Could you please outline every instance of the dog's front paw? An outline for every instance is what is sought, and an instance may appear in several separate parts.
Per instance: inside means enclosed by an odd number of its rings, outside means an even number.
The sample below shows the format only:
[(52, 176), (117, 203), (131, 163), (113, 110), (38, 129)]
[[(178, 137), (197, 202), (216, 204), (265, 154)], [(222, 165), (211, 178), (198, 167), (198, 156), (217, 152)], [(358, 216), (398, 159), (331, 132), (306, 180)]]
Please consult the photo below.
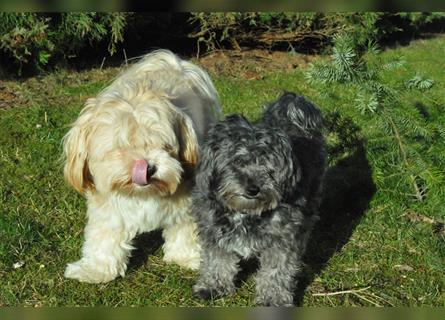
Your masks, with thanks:
[(271, 307), (269, 306), (278, 307), (292, 307), (294, 306), (293, 299), (292, 295), (288, 294), (284, 294), (282, 295), (278, 294), (277, 296), (265, 295), (256, 296), (254, 303), (259, 306), (264, 306)]
[(198, 285), (193, 286), (193, 297), (199, 299), (206, 300), (215, 299), (224, 296), (233, 292), (234, 288), (231, 287), (233, 286), (227, 287), (215, 287), (200, 285), (196, 284)]
[(212, 292), (209, 288), (196, 287), (197, 286), (193, 287), (193, 294), (192, 294), (194, 298), (204, 300), (210, 300), (212, 297)]
[(170, 252), (166, 252), (163, 258), (164, 261), (169, 263), (173, 262), (177, 264), (181, 267), (186, 268), (193, 270), (198, 270), (200, 265), (200, 255), (198, 251), (193, 251), (195, 252), (189, 252), (185, 255), (184, 252), (179, 253), (175, 252), (176, 253)]
[(68, 264), (65, 270), (64, 277), (77, 280), (81, 282), (94, 283), (105, 283), (110, 281), (116, 278), (119, 274), (117, 268), (109, 268), (105, 266), (100, 264), (96, 264), (91, 261), (86, 261), (84, 258), (76, 262)]

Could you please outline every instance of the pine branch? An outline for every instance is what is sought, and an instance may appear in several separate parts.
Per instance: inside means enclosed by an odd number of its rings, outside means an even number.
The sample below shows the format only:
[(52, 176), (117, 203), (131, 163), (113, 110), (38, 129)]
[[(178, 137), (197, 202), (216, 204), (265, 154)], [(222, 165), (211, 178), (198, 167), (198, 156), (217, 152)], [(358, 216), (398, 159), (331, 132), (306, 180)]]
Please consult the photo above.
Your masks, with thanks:
[[(430, 181), (422, 176), (430, 173), (426, 167), (421, 161), (422, 155), (412, 154), (412, 149), (403, 139), (412, 138), (417, 141), (420, 137), (426, 142), (431, 141), (434, 136), (431, 132), (441, 134), (440, 130), (431, 130), (426, 122), (418, 119), (419, 114), (408, 108), (403, 108), (403, 92), (409, 89), (414, 89), (425, 91), (433, 86), (434, 80), (418, 75), (408, 81), (400, 89), (384, 82), (381, 76), (381, 72), (395, 69), (404, 65), (405, 61), (402, 55), (390, 63), (385, 63), (378, 57), (379, 51), (377, 47), (371, 43), (368, 47), (368, 54), (365, 58), (356, 47), (352, 38), (347, 34), (342, 34), (334, 37), (334, 47), (329, 61), (316, 62), (310, 66), (306, 73), (307, 79), (313, 83), (320, 82), (325, 84), (336, 83), (342, 83), (352, 86), (356, 89), (355, 103), (357, 108), (362, 114), (371, 113), (380, 118), (386, 133), (394, 142), (385, 142), (385, 148), (388, 152), (389, 159), (399, 164), (401, 159), (402, 165), (407, 171), (406, 177), (408, 185), (412, 184), (415, 198), (419, 201), (423, 201), (426, 193), (431, 188)], [(399, 109), (392, 107), (396, 104)]]
[[(403, 162), (406, 168), (410, 167), (409, 166), (409, 165), (404, 145), (403, 144), (400, 133), (391, 116), (391, 115), (386, 112), (384, 113), (390, 124), (401, 153)], [(412, 182), (415, 192), (416, 197), (419, 201), (423, 201), (423, 195), (418, 185), (417, 184), (415, 177), (411, 174), (410, 173), (410, 178)]]

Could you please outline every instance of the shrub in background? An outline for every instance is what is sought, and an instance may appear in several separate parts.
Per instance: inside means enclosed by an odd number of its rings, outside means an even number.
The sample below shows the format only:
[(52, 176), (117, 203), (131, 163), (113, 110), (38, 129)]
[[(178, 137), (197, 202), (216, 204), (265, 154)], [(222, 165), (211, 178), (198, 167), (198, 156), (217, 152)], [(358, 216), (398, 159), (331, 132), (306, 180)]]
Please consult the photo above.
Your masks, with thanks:
[(1, 66), (14, 65), (13, 73), (21, 73), (23, 67), (41, 71), (51, 65), (79, 55), (84, 57), (88, 55), (88, 48), (94, 48), (96, 55), (111, 55), (116, 52), (118, 44), (134, 51), (132, 55), (138, 55), (158, 47), (168, 47), (182, 54), (196, 52), (195, 46), (189, 43), (196, 41), (198, 54), (201, 49), (208, 50), (231, 48), (238, 49), (242, 47), (276, 49), (314, 53), (328, 52), (334, 41), (334, 36), (338, 33), (349, 32), (359, 53), (373, 44), (398, 41), (404, 37), (411, 38), (425, 31), (445, 30), (445, 13), (396, 13), (374, 12), (352, 13), (279, 12), (167, 13), (118, 13), (77, 12), (79, 13), (0, 13), (0, 58), (4, 61), (12, 61)]
[(409, 37), (415, 36), (430, 26), (441, 27), (443, 32), (445, 17), (445, 13), (422, 13), (418, 12), (400, 13), (372, 12), (355, 13), (351, 12), (347, 13), (284, 12), (268, 13), (254, 12), (200, 13), (192, 13), (190, 21), (195, 25), (195, 31), (189, 35), (194, 38), (200, 43), (204, 44), (207, 51), (231, 46), (237, 49), (241, 46), (251, 46), (269, 48), (280, 46), (288, 46), (291, 50), (295, 48), (307, 51), (319, 50), (330, 44), (334, 35), (340, 31), (350, 33), (357, 45), (364, 48), (371, 41), (381, 43), (405, 35)]
[(75, 55), (86, 46), (91, 46), (103, 41), (108, 41), (108, 54), (113, 54), (116, 49), (116, 44), (123, 41), (123, 35), (126, 25), (127, 13), (98, 13), (94, 12), (66, 13), (2, 13), (0, 15), (0, 52), (3, 60), (10, 58), (16, 66), (20, 75), (24, 66), (31, 66), (41, 71), (52, 59), (66, 59)]
[(242, 46), (251, 46), (267, 48), (271, 48), (282, 45), (289, 46), (293, 49), (293, 46), (301, 47), (309, 43), (311, 47), (319, 46), (344, 27), (339, 22), (341, 14), (337, 14), (327, 15), (319, 13), (309, 12), (281, 12), (273, 13), (251, 12), (207, 13), (200, 12), (191, 14), (190, 22), (196, 26), (196, 31), (190, 34), (190, 37), (197, 39), (198, 44), (203, 43), (206, 50), (211, 50), (220, 49), (229, 46), (238, 49)]

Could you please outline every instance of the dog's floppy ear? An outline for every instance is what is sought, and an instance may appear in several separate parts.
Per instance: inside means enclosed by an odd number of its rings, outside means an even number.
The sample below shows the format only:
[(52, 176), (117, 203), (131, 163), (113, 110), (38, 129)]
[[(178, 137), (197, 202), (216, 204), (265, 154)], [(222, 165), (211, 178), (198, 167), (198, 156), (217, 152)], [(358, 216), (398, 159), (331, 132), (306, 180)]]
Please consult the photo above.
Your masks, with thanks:
[(63, 138), (63, 147), (65, 164), (64, 169), (64, 175), (67, 182), (77, 191), (83, 195), (87, 189), (95, 188), (93, 182), (88, 166), (88, 138), (90, 134), (90, 130), (86, 125), (90, 117), (91, 116), (85, 111), (78, 119), (74, 125)]
[(323, 127), (323, 119), (320, 110), (313, 103), (306, 99), (302, 96), (297, 96), (292, 93), (285, 93), (279, 100), (280, 104), (286, 106), (288, 118), (292, 120), (293, 124), (305, 130), (317, 129)]
[(188, 116), (181, 113), (182, 114), (178, 114), (177, 131), (178, 138), (179, 144), (179, 159), (187, 165), (194, 167), (197, 164), (199, 156), (199, 146), (197, 137), (191, 120)]

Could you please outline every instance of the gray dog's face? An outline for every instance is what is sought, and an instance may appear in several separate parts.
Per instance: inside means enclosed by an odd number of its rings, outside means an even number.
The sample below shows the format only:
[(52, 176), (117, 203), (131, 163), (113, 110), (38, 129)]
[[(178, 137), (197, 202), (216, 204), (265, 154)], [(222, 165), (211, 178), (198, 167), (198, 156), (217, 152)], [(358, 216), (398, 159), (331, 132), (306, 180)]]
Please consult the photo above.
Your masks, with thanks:
[(286, 190), (293, 190), (299, 178), (299, 169), (295, 167), (292, 157), (292, 148), (286, 136), (271, 130), (256, 128), (251, 128), (247, 134), (237, 141), (232, 141), (232, 147), (219, 149), (225, 154), (220, 157), (216, 180), (217, 180), (216, 192), (227, 207), (235, 211), (249, 213), (259, 213), (269, 210), (273, 210), (285, 195)]

